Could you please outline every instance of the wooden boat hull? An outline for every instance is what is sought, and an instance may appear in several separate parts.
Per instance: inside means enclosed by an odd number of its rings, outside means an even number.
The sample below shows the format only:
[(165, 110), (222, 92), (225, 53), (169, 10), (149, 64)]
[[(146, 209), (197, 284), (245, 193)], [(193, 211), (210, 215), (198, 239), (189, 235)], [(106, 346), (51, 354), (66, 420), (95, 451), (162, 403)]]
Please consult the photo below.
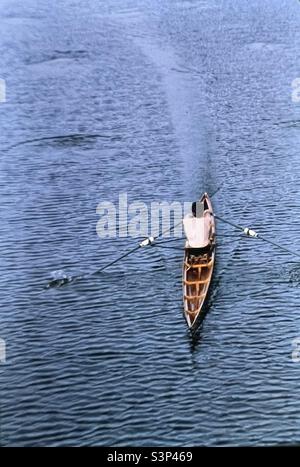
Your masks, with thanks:
[[(183, 299), (184, 315), (188, 325), (191, 330), (195, 330), (200, 323), (204, 315), (204, 308), (208, 294), (213, 274), (215, 259), (215, 223), (213, 215), (212, 217), (212, 228), (213, 238), (211, 251), (196, 257), (192, 254), (190, 249), (185, 249), (183, 265)], [(211, 202), (208, 195), (206, 193), (202, 196), (201, 201), (205, 199), (209, 209), (213, 213)]]

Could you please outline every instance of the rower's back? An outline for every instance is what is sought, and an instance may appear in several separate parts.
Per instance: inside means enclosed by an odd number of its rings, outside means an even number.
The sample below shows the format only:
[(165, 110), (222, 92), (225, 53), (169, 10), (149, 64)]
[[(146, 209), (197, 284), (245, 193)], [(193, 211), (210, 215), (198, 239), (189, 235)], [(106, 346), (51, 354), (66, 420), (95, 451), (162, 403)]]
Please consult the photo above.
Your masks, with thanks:
[(212, 224), (212, 213), (205, 203), (202, 200), (196, 203), (194, 202), (192, 206), (192, 212), (184, 217), (183, 222), (184, 229), (187, 239), (185, 247), (190, 249), (197, 248), (204, 248), (208, 246), (211, 242)]

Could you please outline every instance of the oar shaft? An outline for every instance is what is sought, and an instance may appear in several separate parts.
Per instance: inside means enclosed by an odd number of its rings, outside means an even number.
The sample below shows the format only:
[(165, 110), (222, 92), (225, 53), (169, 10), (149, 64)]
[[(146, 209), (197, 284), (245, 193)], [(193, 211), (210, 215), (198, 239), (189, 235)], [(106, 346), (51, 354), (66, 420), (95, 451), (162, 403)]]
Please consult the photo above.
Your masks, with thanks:
[(275, 246), (288, 253), (294, 255), (298, 257), (300, 257), (300, 254), (294, 251), (292, 251), (288, 249), (287, 248), (280, 245), (273, 241), (259, 235), (258, 238), (274, 246)]
[(178, 250), (182, 252), (183, 250), (182, 248), (171, 246), (158, 244), (154, 244), (153, 247), (157, 248), (170, 249)]
[[(79, 280), (87, 278), (102, 272), (103, 271), (113, 265), (135, 252), (139, 249), (144, 246), (150, 245), (157, 239), (161, 237), (165, 234), (174, 230), (178, 226), (182, 223), (182, 219), (180, 222), (170, 228), (167, 229), (158, 235), (154, 238), (150, 237), (139, 244), (134, 248), (128, 251), (122, 255), (111, 262), (105, 265), (99, 269), (88, 274), (85, 274), (81, 276), (76, 276), (70, 279), (63, 282), (60, 281), (58, 286), (60, 287), (69, 283), (78, 281)], [(57, 286), (57, 280), (51, 280), (46, 287), (46, 289)]]
[[(142, 244), (143, 242), (131, 250), (127, 252), (113, 261), (107, 264), (98, 270), (92, 273), (88, 275), (92, 275), (97, 274), (99, 273), (123, 259), (133, 253), (139, 249), (143, 246), (147, 246)], [(155, 240), (161, 237), (166, 233), (170, 232), (175, 229), (175, 228), (181, 224), (182, 220), (180, 222), (170, 228), (169, 228), (160, 234), (153, 238), (154, 237), (149, 237), (148, 240), (149, 240), (148, 245), (152, 245), (150, 244)]]
[(230, 221), (224, 219), (217, 215), (214, 215), (215, 218), (235, 228), (239, 230), (240, 230), (244, 231), (244, 227), (241, 226)]
[(98, 270), (93, 272), (91, 275), (93, 275), (101, 272), (107, 268), (118, 262), (124, 258), (128, 256), (136, 251), (140, 248), (140, 245), (138, 245), (138, 246), (133, 249), (132, 249), (124, 254), (113, 261), (107, 264)]
[(170, 228), (167, 229), (160, 234), (155, 237), (154, 236), (154, 240), (156, 240), (161, 237), (162, 237), (167, 233), (171, 232), (183, 222), (183, 220), (179, 220), (181, 221), (179, 222)]
[(290, 254), (300, 257), (300, 254), (280, 245), (273, 241), (263, 236), (248, 228), (245, 228), (226, 219), (224, 219), (219, 216), (215, 215), (215, 218), (221, 221), (222, 222), (227, 224), (235, 228), (235, 229), (243, 231), (246, 235), (256, 238), (257, 238), (278, 248)]

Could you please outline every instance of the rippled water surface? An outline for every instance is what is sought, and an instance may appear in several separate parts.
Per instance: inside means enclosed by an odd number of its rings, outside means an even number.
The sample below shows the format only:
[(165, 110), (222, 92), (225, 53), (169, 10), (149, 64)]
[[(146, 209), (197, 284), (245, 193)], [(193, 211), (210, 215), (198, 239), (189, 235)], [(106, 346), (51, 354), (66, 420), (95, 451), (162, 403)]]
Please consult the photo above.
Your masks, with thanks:
[[(0, 104), (1, 285), (0, 337), (7, 342), (7, 363), (1, 366), (1, 445), (136, 445), (242, 445), (299, 443), (300, 439), (300, 364), (292, 361), (292, 340), (300, 336), (300, 266), (296, 259), (257, 240), (219, 237), (216, 269), (208, 313), (199, 334), (193, 338), (188, 334), (182, 314), (181, 291), (181, 250), (141, 251), (100, 274), (59, 289), (43, 290), (52, 270), (61, 270), (73, 275), (93, 271), (137, 243), (133, 239), (101, 240), (96, 235), (97, 205), (102, 200), (117, 201), (120, 192), (128, 192), (129, 201), (193, 200), (205, 190), (212, 192), (221, 187), (213, 199), (216, 212), (233, 220), (252, 227), (292, 249), (300, 251), (299, 154), (300, 104), (293, 102), (291, 82), (299, 76), (300, 24), (300, 2), (288, 0), (255, 1), (189, 1), (129, 0), (89, 1), (67, 0), (62, 2), (1, 0), (0, 77), (6, 80), (7, 101)], [(218, 234), (231, 232), (230, 227), (218, 224)]]

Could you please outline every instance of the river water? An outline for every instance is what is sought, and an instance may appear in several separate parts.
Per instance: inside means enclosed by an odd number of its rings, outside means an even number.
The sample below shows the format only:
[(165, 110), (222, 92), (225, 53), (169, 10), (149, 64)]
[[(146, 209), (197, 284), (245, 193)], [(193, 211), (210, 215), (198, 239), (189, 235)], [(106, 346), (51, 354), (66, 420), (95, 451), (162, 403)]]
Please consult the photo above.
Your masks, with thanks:
[[(295, 251), (300, 251), (299, 158), (300, 103), (293, 96), (292, 81), (299, 76), (300, 8), (299, 1), (167, 0), (87, 0), (41, 1), (1, 0), (0, 77), (6, 81), (6, 102), (0, 103), (1, 286), (0, 337), (6, 341), (6, 364), (0, 364), (1, 392), (0, 442), (5, 446), (113, 445), (118, 446), (268, 445), (300, 442), (300, 362), (292, 358), (293, 340), (300, 337), (300, 268), (296, 258), (255, 239), (219, 237), (217, 260), (208, 314), (197, 336), (190, 337), (182, 313), (181, 288), (181, 250), (140, 251), (107, 271), (63, 288), (44, 290), (52, 271), (62, 270), (72, 275), (83, 274), (101, 266), (137, 243), (134, 239), (99, 239), (96, 232), (98, 202), (105, 200), (116, 202), (120, 193), (127, 193), (130, 201), (192, 201), (205, 190), (216, 193), (213, 200), (215, 210), (222, 216), (252, 227)], [(218, 233), (233, 233), (229, 226), (218, 223)]]

